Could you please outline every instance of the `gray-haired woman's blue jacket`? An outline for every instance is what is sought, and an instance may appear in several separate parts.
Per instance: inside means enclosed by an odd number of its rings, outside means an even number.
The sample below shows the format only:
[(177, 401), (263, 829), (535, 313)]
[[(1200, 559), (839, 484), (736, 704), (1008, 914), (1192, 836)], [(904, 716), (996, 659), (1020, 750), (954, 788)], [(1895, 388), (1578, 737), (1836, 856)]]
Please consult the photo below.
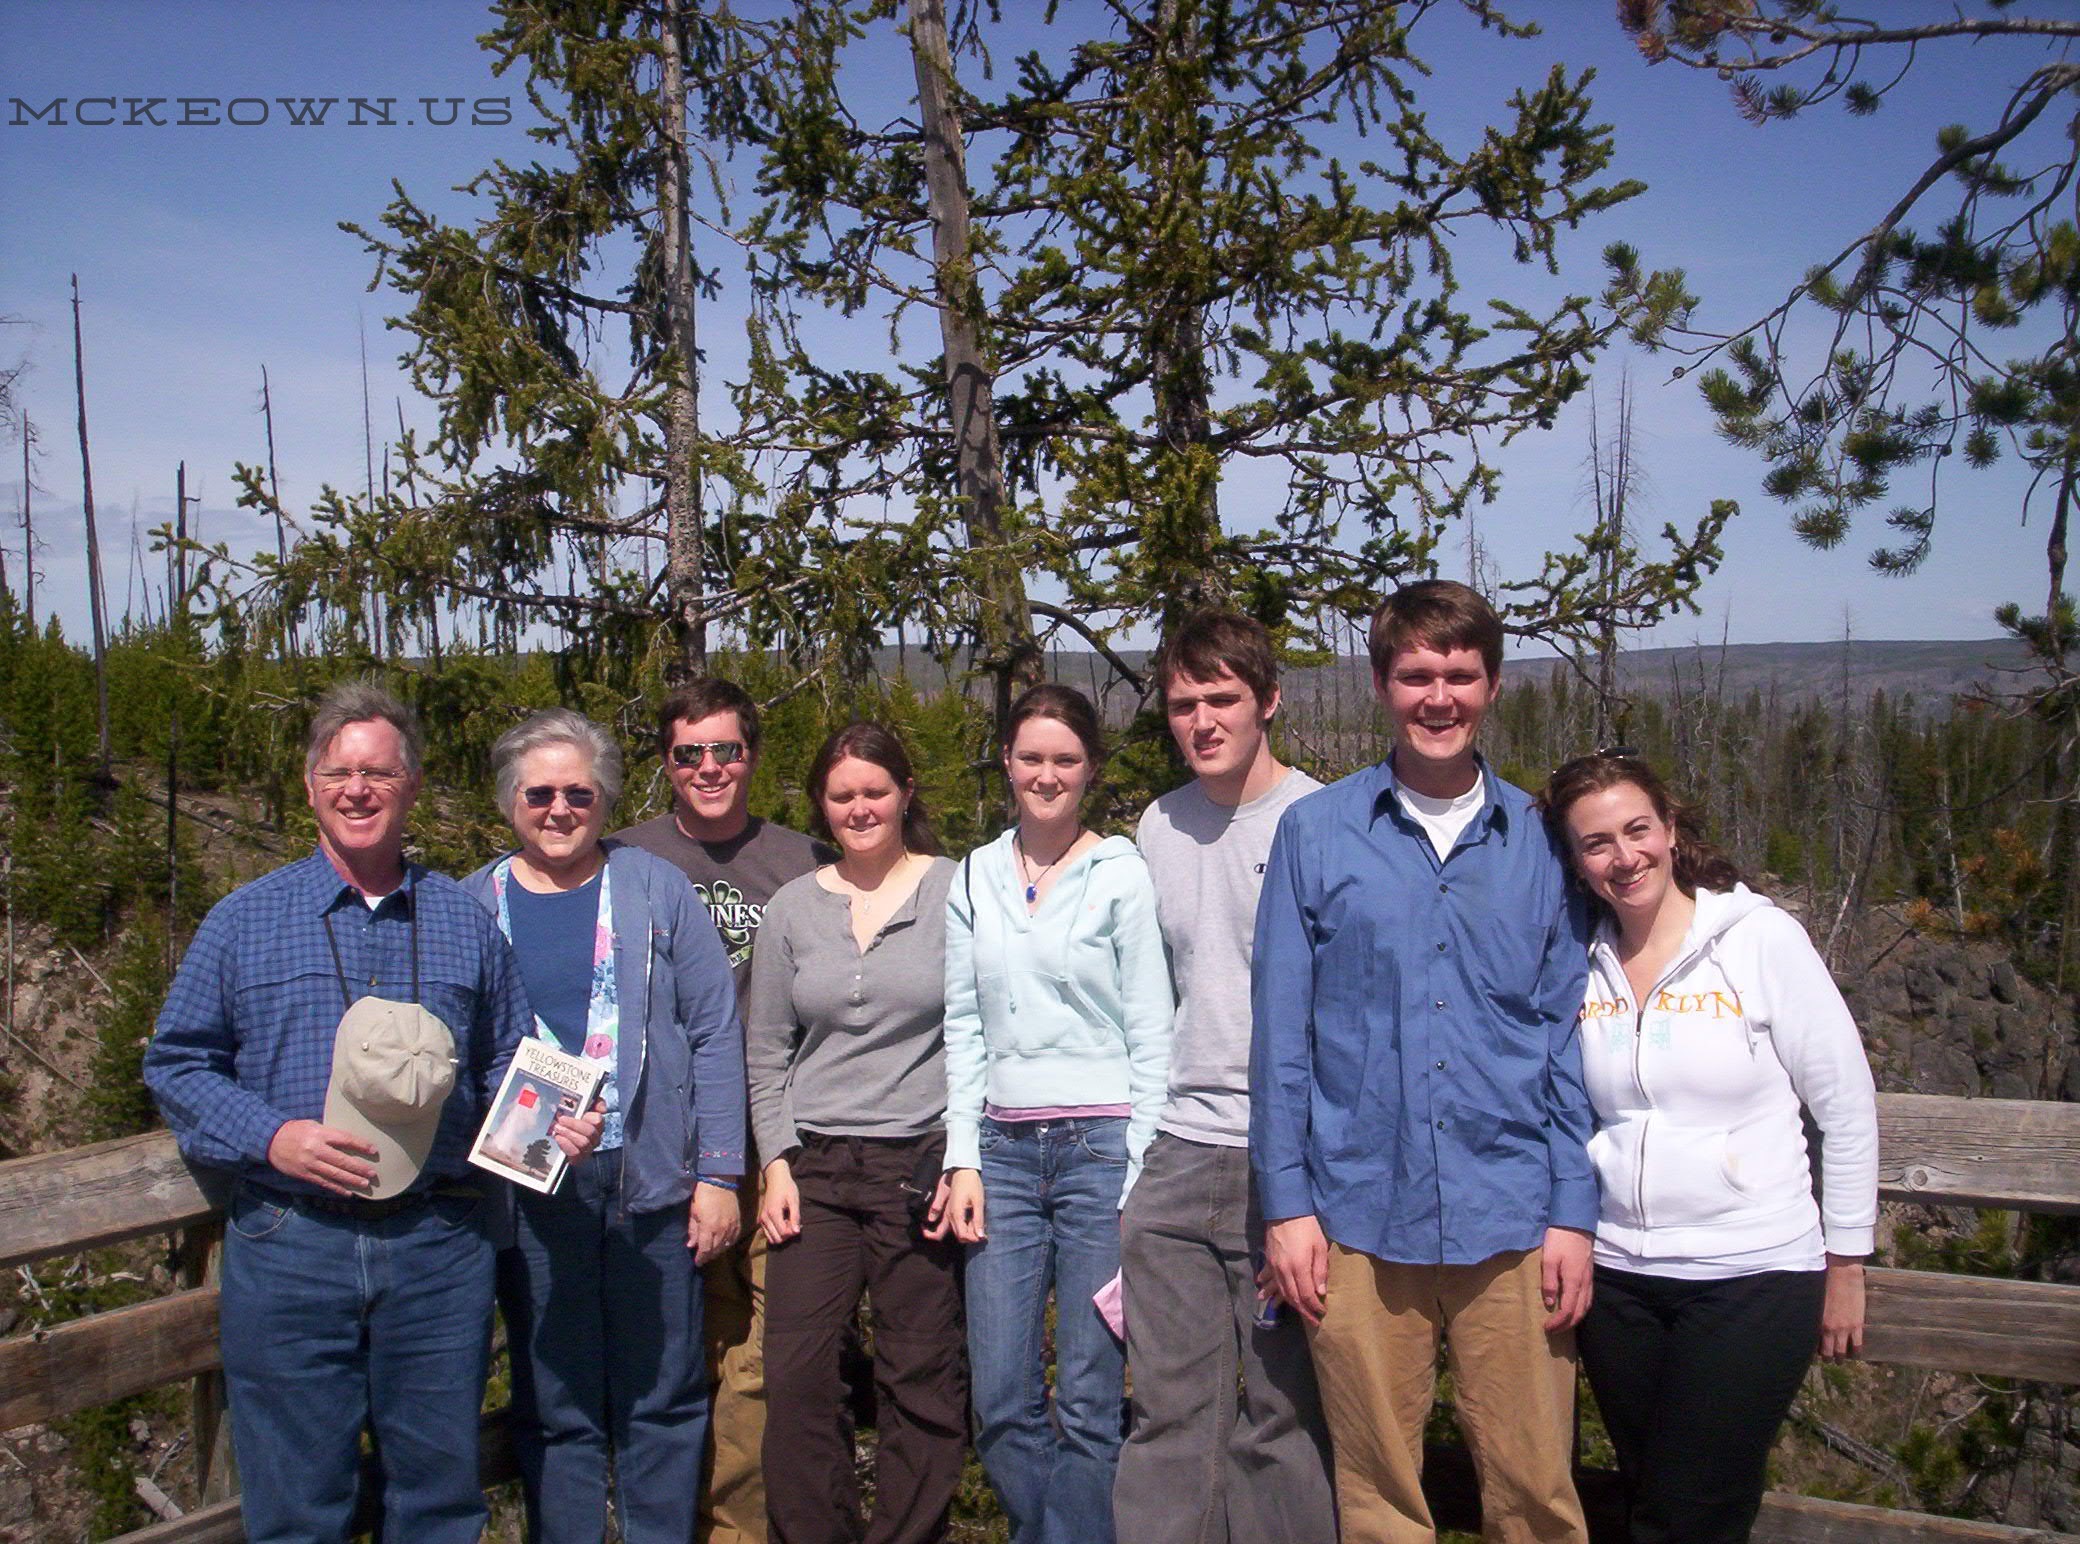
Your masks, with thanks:
[[(626, 1211), (647, 1212), (689, 1202), (696, 1176), (733, 1177), (743, 1175), (747, 1102), (743, 1035), (732, 974), (721, 942), (691, 882), (674, 865), (623, 842), (602, 843), (611, 876), (616, 968), (621, 1013), (617, 1069), (624, 1119), (622, 1203)], [(495, 914), (492, 861), (462, 881), (465, 889)]]

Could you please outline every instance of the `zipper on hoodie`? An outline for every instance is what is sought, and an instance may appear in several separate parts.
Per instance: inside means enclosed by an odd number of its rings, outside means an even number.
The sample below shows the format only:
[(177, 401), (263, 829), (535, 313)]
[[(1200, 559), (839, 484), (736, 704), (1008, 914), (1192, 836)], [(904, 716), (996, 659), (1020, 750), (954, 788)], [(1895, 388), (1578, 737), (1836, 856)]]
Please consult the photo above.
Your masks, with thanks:
[[(647, 1061), (647, 1028), (651, 1005), (649, 995), (655, 955), (655, 930), (648, 920), (649, 898), (646, 893), (646, 913), (643, 986), (640, 1001), (644, 1006), (645, 1032), (637, 1038), (637, 1061), (634, 1087), (622, 1090), (624, 1121), (622, 1151), (622, 1169), (618, 1200), (619, 1221), (625, 1224), (629, 1215), (627, 1198), (630, 1185), (628, 1157), (633, 1144), (633, 1120), (636, 1092), (640, 1087)], [(618, 929), (609, 951), (618, 956), (620, 938)]]
[(1649, 1227), (1645, 1205), (1646, 1145), (1654, 1110), (1644, 1087), (1643, 1056), (1643, 1026), (1645, 1003), (1644, 996), (1636, 1007), (1633, 1064), (1636, 1084), (1645, 1114), (1642, 1120), (1639, 1146), (1636, 1158), (1635, 1209), (1643, 1228)]
[[(1691, 949), (1672, 960), (1656, 978), (1651, 989), (1642, 995), (1636, 1007), (1632, 1063), (1635, 1081), (1644, 1112), (1636, 1161), (1635, 1190), (1635, 1208), (1643, 1229), (1652, 1228), (1645, 1205), (1646, 1145), (1655, 1111), (1645, 1086), (1643, 1064), (1644, 1016), (1648, 1000), (1669, 981), (1703, 955), (1718, 935), (1714, 934), (1702, 940)], [(1618, 960), (1614, 948), (1604, 945), (1622, 979), (1625, 975), (1622, 962)]]

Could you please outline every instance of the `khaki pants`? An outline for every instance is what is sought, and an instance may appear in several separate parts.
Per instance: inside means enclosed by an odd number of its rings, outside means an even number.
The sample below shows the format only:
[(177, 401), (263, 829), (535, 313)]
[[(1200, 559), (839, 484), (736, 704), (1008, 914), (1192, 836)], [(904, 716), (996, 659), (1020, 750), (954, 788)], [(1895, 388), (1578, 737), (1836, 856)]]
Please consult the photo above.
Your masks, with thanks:
[(766, 1420), (764, 1354), (767, 1242), (757, 1223), (757, 1179), (747, 1177), (743, 1191), (744, 1234), (737, 1246), (709, 1262), (704, 1271), (704, 1326), (714, 1390), (709, 1442), (704, 1458), (697, 1537), (701, 1544), (767, 1544), (768, 1537), (762, 1451)]
[(1508, 1253), (1471, 1266), (1416, 1266), (1385, 1262), (1331, 1242), (1324, 1320), (1308, 1335), (1332, 1442), (1342, 1544), (1428, 1544), (1437, 1536), (1420, 1484), (1424, 1426), (1433, 1401), (1437, 1336), (1445, 1334), (1459, 1418), (1480, 1478), (1485, 1539), (1503, 1544), (1586, 1544), (1587, 1532), (1570, 1473), (1576, 1364), (1572, 1334), (1545, 1334), (1538, 1251)]

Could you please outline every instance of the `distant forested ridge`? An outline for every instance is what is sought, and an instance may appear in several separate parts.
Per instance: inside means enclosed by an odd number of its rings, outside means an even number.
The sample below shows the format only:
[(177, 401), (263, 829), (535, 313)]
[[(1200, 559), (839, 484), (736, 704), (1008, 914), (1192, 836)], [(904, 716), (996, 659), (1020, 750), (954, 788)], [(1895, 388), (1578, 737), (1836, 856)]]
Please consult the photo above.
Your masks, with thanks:
[[(6, 795), (6, 908), (82, 949), (107, 945), (148, 922), (169, 960), (200, 911), (229, 884), (312, 840), (300, 782), (303, 726), (318, 690), (337, 677), (376, 669), (419, 709), (428, 727), (428, 795), (413, 826), (418, 853), (435, 867), (466, 872), (507, 841), (489, 794), (489, 748), (500, 732), (535, 708), (568, 704), (614, 727), (629, 754), (628, 818), (662, 806), (666, 790), (650, 740), (650, 708), (664, 688), (661, 662), (607, 651), (495, 653), (452, 647), (439, 659), (381, 663), (359, 654), (280, 658), (187, 629), (125, 625), (109, 650), (112, 766), (104, 778), (97, 755), (93, 661), (54, 624), (32, 633), (10, 593), (0, 589), (0, 788)], [(2004, 674), (2022, 663), (2018, 644), (1863, 642), (1659, 650), (1623, 656), (1616, 700), (1600, 703), (1585, 674), (1565, 661), (1512, 660), (1484, 749), (1503, 774), (1534, 790), (1556, 764), (1593, 746), (1597, 722), (1608, 722), (1706, 805), (1720, 838), (1748, 869), (1815, 890), (1830, 918), (1885, 901), (1922, 907), (1927, 926), (2012, 941), (2024, 967), (2069, 986), (2075, 888), (2052, 826), (2059, 802), (2057, 724), (2003, 701)], [(985, 691), (947, 691), (962, 663), (913, 650), (881, 649), (847, 673), (821, 673), (801, 688), (791, 662), (763, 651), (718, 654), (715, 664), (772, 701), (758, 812), (797, 825), (808, 819), (801, 777), (820, 737), (856, 714), (888, 718), (911, 739), (925, 793), (953, 850), (992, 836), (1003, 821)], [(1280, 737), (1286, 757), (1331, 778), (1378, 758), (1386, 749), (1364, 661), (1303, 656), (1287, 669)], [(1125, 830), (1149, 800), (1184, 777), (1155, 708), (1094, 654), (1049, 653), (1048, 673), (1100, 695), (1121, 741), (1092, 803), (1096, 819)]]

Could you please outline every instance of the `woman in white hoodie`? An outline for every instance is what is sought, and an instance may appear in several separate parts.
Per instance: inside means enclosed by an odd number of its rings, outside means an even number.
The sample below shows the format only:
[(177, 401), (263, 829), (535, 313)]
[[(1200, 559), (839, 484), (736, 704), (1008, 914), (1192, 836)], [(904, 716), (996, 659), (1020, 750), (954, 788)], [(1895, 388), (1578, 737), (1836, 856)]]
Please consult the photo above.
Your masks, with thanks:
[[(1635, 1543), (1746, 1541), (1761, 1500), (1768, 1452), (1814, 1353), (1840, 1359), (1861, 1349), (1864, 1312), (1863, 1258), (1874, 1246), (1877, 1144), (1874, 1086), (1858, 1032), (1825, 966), (1796, 920), (1744, 886), (1729, 859), (1705, 842), (1696, 812), (1676, 801), (1649, 764), (1626, 750), (1577, 758), (1553, 774), (1542, 803), (1599, 915), (1580, 1030), (1584, 1070), (1599, 1126), (1588, 1147), (1602, 1190), (1592, 1309), (1578, 1330), (1579, 1349), (1615, 1447)], [(1821, 1131), (1820, 1196), (1816, 1201), (1800, 1107)]]
[[(977, 1452), (1012, 1524), (1013, 1544), (1112, 1544), (1111, 1492), (1126, 1416), (1123, 1352), (1091, 1300), (1119, 1272), (1119, 1213), (1165, 1098), (1174, 1000), (1148, 868), (1133, 843), (1084, 829), (1080, 806), (1104, 751), (1091, 703), (1070, 687), (1037, 685), (1012, 705), (1004, 761), (1016, 804), (1017, 825), (961, 863), (949, 889), (946, 945), (947, 1223), (969, 1250), (965, 1280)], [(1051, 1284), (1057, 1301), (1053, 1414), (1046, 1389), (1046, 1306)]]

